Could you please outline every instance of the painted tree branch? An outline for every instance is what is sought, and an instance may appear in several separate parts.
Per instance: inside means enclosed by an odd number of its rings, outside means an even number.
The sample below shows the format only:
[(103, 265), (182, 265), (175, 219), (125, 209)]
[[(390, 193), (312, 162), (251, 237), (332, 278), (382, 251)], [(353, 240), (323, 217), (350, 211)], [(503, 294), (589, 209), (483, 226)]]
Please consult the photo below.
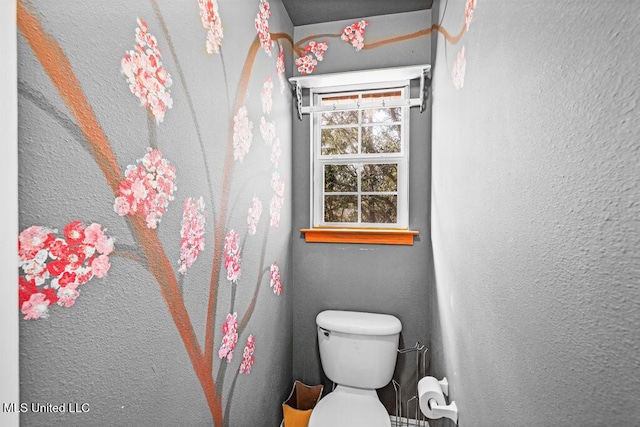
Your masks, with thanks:
[[(452, 35), (443, 27), (437, 24), (434, 24), (427, 28), (419, 31), (377, 41), (366, 43), (362, 50), (367, 50), (374, 49), (379, 47), (429, 35), (434, 31), (441, 33), (447, 41), (453, 44), (457, 44), (462, 38), (466, 30), (464, 23), (458, 34)], [(302, 45), (309, 41), (324, 38), (340, 38), (341, 34), (322, 33), (311, 35), (300, 40), (293, 45), (294, 52), (301, 56), (302, 52)]]
[(258, 276), (256, 280), (256, 285), (254, 289), (254, 293), (252, 298), (247, 308), (243, 317), (238, 326), (237, 331), (238, 335), (241, 335), (248, 323), (252, 315), (256, 305), (260, 288), (261, 283), (263, 278), (265, 274), (269, 270), (264, 264), (266, 253), (266, 249), (269, 231), (268, 228), (263, 240), (263, 244), (261, 252), (261, 256), (259, 264)]
[(300, 40), (296, 43), (293, 46), (293, 50), (300, 55), (301, 55), (302, 51), (302, 45), (309, 41), (321, 38), (340, 38), (342, 34), (338, 34), (324, 33), (325, 34), (320, 34), (312, 35)]
[[(217, 286), (221, 265), (221, 258), (226, 228), (227, 213), (231, 178), (233, 174), (234, 161), (233, 156), (233, 118), (229, 122), (227, 141), (223, 172), (219, 210), (215, 225), (214, 248), (214, 257), (210, 285), (205, 332), (204, 357), (207, 368), (211, 373), (213, 367), (213, 353), (215, 306), (217, 295)], [(250, 76), (260, 44), (258, 37), (256, 36), (249, 49), (241, 74), (232, 111), (236, 112), (243, 104), (247, 91)], [(271, 33), (272, 40), (284, 39), (293, 45), (292, 37), (285, 33)]]
[(202, 154), (203, 162), (209, 190), (213, 217), (215, 217), (214, 197), (214, 193), (211, 175), (206, 159), (205, 152), (204, 143), (192, 98), (187, 84), (185, 76), (170, 34), (167, 26), (158, 4), (156, 0), (151, 0), (152, 6), (157, 17), (160, 23), (161, 28), (168, 45), (170, 53), (173, 59), (183, 88), (194, 126)]

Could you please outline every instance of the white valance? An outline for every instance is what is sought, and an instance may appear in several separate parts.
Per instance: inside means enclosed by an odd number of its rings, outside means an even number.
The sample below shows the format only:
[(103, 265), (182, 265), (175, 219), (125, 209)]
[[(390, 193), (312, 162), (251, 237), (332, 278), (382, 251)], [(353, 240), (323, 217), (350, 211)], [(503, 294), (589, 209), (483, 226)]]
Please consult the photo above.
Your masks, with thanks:
[[(426, 107), (427, 92), (430, 81), (431, 64), (418, 65), (367, 70), (299, 76), (292, 77), (288, 80), (295, 87), (297, 100), (298, 114), (299, 119), (302, 120), (302, 114), (306, 114), (324, 111), (343, 110), (363, 108), (376, 108), (409, 107), (419, 106), (421, 113)], [(342, 86), (346, 87), (357, 85), (378, 85), (382, 87), (394, 86), (414, 79), (420, 79), (420, 97), (406, 100), (392, 100), (369, 103), (364, 107), (357, 105), (323, 106), (302, 106), (302, 89), (310, 89), (315, 90), (325, 88), (338, 89)]]

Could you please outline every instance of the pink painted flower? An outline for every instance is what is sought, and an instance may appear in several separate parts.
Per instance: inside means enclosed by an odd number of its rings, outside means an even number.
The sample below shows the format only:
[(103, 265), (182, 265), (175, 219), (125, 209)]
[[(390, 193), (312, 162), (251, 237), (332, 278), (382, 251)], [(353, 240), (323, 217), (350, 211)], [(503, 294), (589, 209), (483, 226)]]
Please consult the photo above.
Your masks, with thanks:
[(224, 36), (223, 33), (223, 29), (218, 11), (218, 7), (217, 0), (198, 0), (199, 7), (202, 26), (207, 30), (207, 34), (206, 49), (209, 54), (218, 53)]
[(364, 47), (364, 35), (366, 26), (369, 25), (369, 21), (362, 20), (344, 28), (342, 32), (341, 39), (348, 42), (359, 51)]
[(280, 82), (280, 90), (281, 94), (284, 93), (286, 83), (285, 78), (285, 58), (282, 45), (279, 44), (279, 49), (276, 64), (276, 69)]
[(466, 62), (465, 55), (465, 48), (464, 45), (458, 53), (455, 61), (453, 65), (452, 76), (452, 80), (454, 85), (456, 89), (460, 90), (463, 86), (465, 77)]
[(303, 75), (311, 74), (315, 69), (317, 65), (317, 62), (310, 53), (300, 57), (295, 60), (295, 63), (299, 72)]
[(468, 0), (466, 1), (465, 10), (465, 31), (469, 30), (470, 21), (471, 23), (473, 16), (473, 12), (476, 6), (477, 0)]
[[(70, 307), (79, 294), (76, 290), (77, 286), (86, 283), (94, 277), (104, 278), (110, 267), (108, 255), (113, 251), (114, 246), (113, 239), (105, 235), (100, 224), (92, 223), (87, 227), (79, 221), (72, 221), (64, 227), (63, 238), (53, 235), (58, 231), (38, 226), (32, 226), (20, 233), (19, 240), (20, 268), (23, 274), (19, 279), (18, 289), (19, 305), (25, 315), (25, 319), (36, 319), (48, 315), (48, 306), (57, 302), (62, 306)], [(62, 292), (65, 288), (70, 287), (68, 291)], [(34, 254), (36, 247), (40, 249)], [(44, 297), (34, 296), (38, 294)]]
[(41, 292), (45, 297), (45, 299), (49, 301), (47, 304), (52, 305), (58, 301), (57, 293), (55, 289), (54, 289), (49, 286), (45, 286), (41, 291)]
[(240, 264), (241, 258), (240, 249), (238, 241), (238, 235), (234, 230), (230, 230), (225, 237), (224, 254), (224, 264), (227, 271), (227, 279), (233, 283), (236, 283), (241, 274)]
[(281, 154), (281, 146), (280, 141), (278, 137), (275, 137), (273, 141), (271, 154), (270, 159), (273, 164), (277, 167), (279, 163)]
[(249, 119), (247, 110), (245, 106), (241, 106), (234, 117), (233, 143), (234, 149), (234, 159), (242, 162), (244, 157), (248, 152), (251, 144), (253, 135), (252, 134), (253, 123)]
[(57, 293), (58, 300), (57, 303), (58, 305), (66, 307), (71, 307), (75, 302), (79, 295), (79, 291), (77, 289), (78, 283), (71, 283), (67, 285), (59, 287)]
[(36, 285), (39, 286), (43, 285), (50, 277), (50, 273), (47, 267), (47, 262), (49, 255), (48, 249), (41, 249), (33, 258), (22, 260), (20, 262), (20, 267), (24, 274), (25, 279), (28, 281), (34, 280)]
[(237, 328), (238, 324), (237, 319), (237, 313), (234, 312), (233, 315), (229, 313), (226, 318), (225, 322), (222, 326), (222, 333), (224, 334), (221, 346), (218, 353), (220, 359), (226, 358), (228, 362), (232, 360), (233, 355), (233, 351), (236, 345), (238, 339)]
[(303, 50), (303, 55), (295, 60), (295, 62), (299, 72), (303, 75), (310, 74), (315, 70), (318, 62), (323, 60), (324, 54), (328, 48), (328, 42), (326, 41), (319, 43), (313, 40), (307, 44)]
[(180, 231), (181, 241), (180, 266), (178, 271), (185, 275), (187, 270), (191, 266), (205, 246), (204, 234), (205, 220), (205, 210), (204, 201), (201, 196), (197, 201), (191, 198), (187, 198), (184, 202), (181, 232)]
[(270, 201), (270, 226), (278, 229), (279, 227), (281, 215), (281, 209), (282, 205), (281, 203), (281, 199), (274, 194)]
[(171, 77), (162, 64), (160, 51), (155, 37), (149, 33), (146, 22), (138, 17), (136, 32), (136, 44), (134, 50), (127, 51), (121, 62), (121, 71), (126, 76), (131, 92), (139, 98), (141, 106), (148, 108), (155, 118), (157, 123), (163, 122), (166, 110), (171, 108), (173, 101), (168, 89), (172, 83)]
[(241, 275), (240, 259), (237, 257), (230, 257), (225, 260), (225, 267), (227, 271), (227, 279), (233, 283), (237, 283), (238, 280)]
[(94, 258), (90, 265), (91, 268), (95, 277), (102, 278), (106, 276), (106, 274), (110, 268), (109, 258), (105, 255), (101, 255), (96, 258)]
[(31, 295), (29, 300), (24, 302), (21, 308), (21, 312), (25, 315), (24, 318), (26, 320), (43, 318), (47, 318), (49, 316), (48, 307), (50, 304), (50, 300), (46, 299), (45, 294), (41, 293), (35, 293)]
[(247, 218), (248, 228), (248, 233), (251, 235), (256, 235), (257, 225), (260, 219), (262, 212), (262, 202), (258, 198), (254, 196), (252, 201), (252, 205), (249, 209)]
[(261, 134), (264, 141), (267, 145), (271, 145), (276, 135), (275, 123), (274, 121), (268, 122), (263, 115), (261, 118), (260, 129)]
[(267, 114), (271, 113), (273, 103), (272, 96), (273, 83), (271, 77), (267, 76), (263, 84), (263, 88), (261, 92), (261, 100), (263, 113)]
[(249, 374), (252, 367), (254, 363), (254, 356), (253, 356), (255, 349), (255, 339), (253, 335), (249, 335), (246, 342), (246, 345), (243, 351), (243, 357), (239, 371), (240, 374)]
[(84, 232), (84, 228), (83, 224), (79, 221), (74, 221), (65, 226), (64, 231), (64, 235), (68, 244), (77, 244), (83, 241), (85, 237)]
[(282, 286), (280, 274), (280, 269), (275, 261), (270, 267), (270, 286), (275, 294), (279, 296), (282, 291)]
[(255, 19), (255, 26), (261, 46), (270, 57), (271, 53), (272, 41), (269, 28), (269, 24), (268, 19), (270, 17), (271, 13), (269, 2), (266, 0), (260, 0), (259, 11)]
[(319, 43), (313, 40), (305, 46), (304, 51), (305, 54), (311, 53), (315, 55), (317, 61), (322, 61), (324, 54), (328, 48), (328, 42), (326, 41)]
[(114, 209), (117, 214), (121, 216), (127, 215), (131, 210), (131, 205), (130, 205), (125, 197), (117, 197), (114, 204)]
[(270, 203), (270, 226), (271, 226), (277, 229), (279, 227), (281, 212), (281, 208), (284, 203), (284, 194), (285, 184), (283, 179), (276, 170), (272, 173), (271, 184), (274, 193), (272, 196)]
[(18, 251), (20, 259), (23, 261), (34, 258), (38, 252), (44, 248), (51, 234), (56, 231), (44, 227), (36, 226), (32, 226), (20, 232), (18, 242)]
[(284, 199), (284, 195), (285, 185), (284, 180), (280, 175), (277, 170), (272, 173), (271, 181), (271, 185), (276, 195), (280, 198)]
[(101, 228), (101, 224), (93, 223), (85, 228), (84, 233), (85, 234), (84, 243), (88, 246), (94, 246), (96, 250), (100, 253), (105, 255), (109, 255), (113, 251), (114, 247), (113, 239), (107, 237), (103, 230)]
[(18, 296), (19, 300), (19, 308), (21, 308), (24, 303), (29, 300), (34, 293), (40, 292), (36, 285), (35, 280), (26, 280), (23, 276), (19, 276)]
[(140, 212), (145, 216), (147, 227), (155, 229), (170, 203), (174, 198), (173, 194), (176, 189), (175, 182), (175, 169), (167, 160), (162, 158), (162, 154), (158, 149), (147, 148), (147, 154), (141, 159), (137, 159), (138, 166), (129, 165), (125, 172), (125, 178), (120, 182), (119, 189), (120, 194), (114, 202), (114, 210), (121, 216), (134, 214)]
[(79, 269), (85, 265), (85, 261), (88, 258), (83, 246), (75, 244), (70, 244), (67, 240), (67, 246), (64, 248), (63, 253), (60, 259), (64, 266), (66, 271), (74, 271)]

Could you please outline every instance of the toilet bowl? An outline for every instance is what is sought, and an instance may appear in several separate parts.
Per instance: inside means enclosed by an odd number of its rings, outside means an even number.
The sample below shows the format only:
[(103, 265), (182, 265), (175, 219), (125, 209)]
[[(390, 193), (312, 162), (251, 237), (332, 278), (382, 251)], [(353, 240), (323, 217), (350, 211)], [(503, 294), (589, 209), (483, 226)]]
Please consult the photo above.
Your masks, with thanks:
[(402, 327), (401, 322), (396, 317), (386, 314), (333, 310), (327, 310), (318, 314), (316, 318), (318, 341), (322, 368), (328, 378), (337, 385), (335, 389), (320, 400), (312, 412), (308, 427), (390, 427), (390, 417), (375, 391), (391, 382), (396, 362), (399, 337)]

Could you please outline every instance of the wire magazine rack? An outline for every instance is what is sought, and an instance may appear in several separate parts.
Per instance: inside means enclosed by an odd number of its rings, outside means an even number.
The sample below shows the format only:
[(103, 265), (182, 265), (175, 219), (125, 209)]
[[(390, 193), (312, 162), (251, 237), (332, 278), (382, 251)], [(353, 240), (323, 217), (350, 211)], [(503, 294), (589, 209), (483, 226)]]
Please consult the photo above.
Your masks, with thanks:
[[(407, 358), (415, 356), (415, 368), (416, 376), (415, 389), (411, 391), (412, 396), (403, 401), (403, 388), (399, 382), (394, 379), (392, 381), (395, 393), (395, 422), (394, 427), (427, 427), (428, 423), (425, 417), (420, 410), (418, 392), (417, 388), (419, 380), (426, 375), (426, 370), (428, 363), (427, 355), (428, 353), (428, 347), (417, 342), (411, 347), (397, 350), (399, 354)], [(413, 418), (410, 417), (413, 411)]]

